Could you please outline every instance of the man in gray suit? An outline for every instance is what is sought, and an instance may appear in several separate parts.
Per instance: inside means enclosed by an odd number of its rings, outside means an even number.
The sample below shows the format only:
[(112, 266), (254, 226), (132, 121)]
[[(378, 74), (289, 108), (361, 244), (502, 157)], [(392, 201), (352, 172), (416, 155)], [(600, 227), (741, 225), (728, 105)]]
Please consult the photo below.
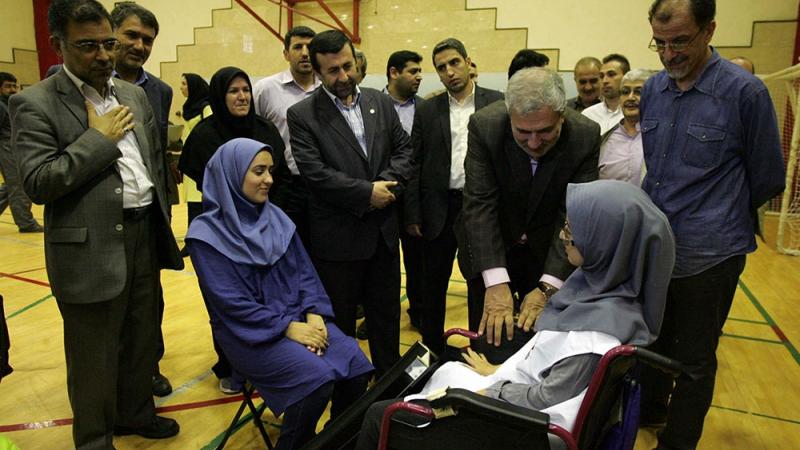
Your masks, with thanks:
[[(514, 338), (514, 306), (519, 306), (521, 312), (515, 325), (528, 332), (548, 298), (554, 294), (574, 268), (568, 262), (558, 235), (565, 220), (565, 196), (567, 184), (597, 180), (600, 137), (598, 124), (567, 108), (562, 78), (557, 73), (540, 67), (519, 70), (509, 81), (505, 102), (495, 102), (472, 115), (468, 124), (469, 135), (465, 169), (466, 176), (462, 214), (456, 225), (460, 269), (468, 282), (468, 308), (470, 328), (486, 334), (486, 343), (500, 346), (504, 329), (508, 340)], [(517, 343), (524, 344), (523, 338), (498, 350), (487, 347), (490, 360), (501, 360), (513, 352)], [(515, 305), (514, 294), (522, 303)]]
[(18, 90), (17, 78), (9, 72), (0, 72), (0, 171), (4, 180), (4, 184), (0, 186), (0, 214), (2, 214), (9, 205), (15, 223), (21, 233), (42, 232), (43, 228), (34, 218), (31, 212), (31, 201), (25, 194), (20, 183), (17, 165), (11, 152), (10, 143), (11, 130), (10, 117), (8, 113), (8, 101), (11, 95), (16, 94)]
[(163, 150), (158, 141), (157, 124), (144, 91), (124, 81), (111, 79), (114, 53), (120, 44), (114, 37), (108, 12), (95, 0), (53, 0), (48, 13), (50, 43), (64, 63), (62, 71), (11, 98), (12, 144), (25, 190), (34, 202), (45, 205), (45, 256), (49, 280), (63, 319), (68, 391), (74, 416), (73, 437), (77, 449), (112, 449), (112, 435), (136, 434), (148, 438), (165, 438), (178, 434), (179, 426), (174, 420), (156, 416), (151, 391), (152, 371), (156, 354), (158, 268), (180, 269), (183, 265), (168, 220)]
[(502, 98), (502, 92), (481, 87), (475, 84), (469, 73), (471, 61), (462, 42), (454, 38), (448, 38), (435, 45), (432, 54), (433, 65), (446, 91), (429, 99), (416, 110), (412, 135), (415, 165), (405, 201), (405, 226), (409, 235), (423, 239), (424, 290), (421, 312), (421, 332), (423, 343), (440, 355), (446, 344), (443, 338), (447, 292), (457, 247), (453, 225), (461, 212), (464, 186), (464, 161), (467, 151), (467, 122), (473, 113)]
[(333, 305), (337, 325), (349, 336), (355, 335), (355, 307), (360, 301), (364, 305), (371, 357), (378, 377), (386, 372), (399, 358), (399, 337), (400, 291), (398, 219), (395, 204), (395, 191), (406, 182), (410, 168), (409, 136), (404, 130), (390, 99), (377, 90), (357, 87), (353, 77), (356, 70), (352, 42), (339, 30), (329, 30), (316, 35), (309, 45), (311, 63), (323, 86), (313, 94), (289, 108), (287, 113), (292, 151), (300, 172), (310, 189), (308, 246), (316, 268)]

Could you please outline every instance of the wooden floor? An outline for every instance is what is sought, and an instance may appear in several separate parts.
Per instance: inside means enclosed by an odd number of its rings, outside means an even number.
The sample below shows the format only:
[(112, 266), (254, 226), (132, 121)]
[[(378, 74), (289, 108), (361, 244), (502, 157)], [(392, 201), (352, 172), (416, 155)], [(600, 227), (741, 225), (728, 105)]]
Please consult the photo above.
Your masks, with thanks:
[[(713, 405), (707, 418), (700, 449), (739, 449), (746, 450), (800, 448), (800, 355), (795, 345), (800, 345), (800, 259), (779, 254), (763, 244), (748, 260), (719, 349), (719, 371)], [(5, 309), (12, 342), (10, 358), (15, 372), (0, 383), (0, 435), (15, 442), (21, 449), (66, 449), (71, 447), (70, 410), (66, 392), (61, 319), (48, 285), (44, 265), (42, 235), (19, 234), (7, 210), (0, 218), (0, 292), (5, 298)], [(207, 317), (198, 289), (195, 275), (187, 258), (187, 268), (180, 272), (164, 271), (162, 277), (166, 301), (164, 324), (166, 354), (161, 364), (162, 371), (171, 381), (175, 389), (173, 394), (156, 402), (163, 414), (179, 421), (182, 430), (176, 438), (160, 441), (150, 441), (136, 437), (117, 438), (114, 445), (119, 449), (212, 449), (232, 417), (239, 402), (238, 398), (222, 395), (217, 388), (217, 381), (209, 369), (214, 360)], [(448, 326), (466, 325), (466, 287), (456, 270), (450, 285), (448, 304)], [(263, 448), (253, 427), (249, 424), (234, 434), (228, 449)], [(420, 336), (409, 327), (407, 316), (403, 313), (401, 327), (401, 352)], [(185, 235), (186, 208), (181, 205), (174, 208), (176, 237)], [(640, 432), (637, 449), (654, 448), (655, 438), (650, 432)], [(270, 435), (277, 436), (279, 421), (267, 414)], [(41, 219), (42, 209), (34, 206), (34, 214)], [(403, 310), (408, 305), (403, 295)]]

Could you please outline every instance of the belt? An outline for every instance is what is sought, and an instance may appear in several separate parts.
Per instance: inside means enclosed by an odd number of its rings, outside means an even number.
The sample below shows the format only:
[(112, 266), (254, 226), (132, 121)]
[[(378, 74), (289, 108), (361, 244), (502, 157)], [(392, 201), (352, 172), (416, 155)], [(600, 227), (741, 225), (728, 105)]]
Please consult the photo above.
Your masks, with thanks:
[(149, 213), (152, 207), (152, 204), (141, 207), (131, 208), (127, 208), (123, 209), (123, 219), (130, 221), (137, 221), (142, 219), (146, 217)]

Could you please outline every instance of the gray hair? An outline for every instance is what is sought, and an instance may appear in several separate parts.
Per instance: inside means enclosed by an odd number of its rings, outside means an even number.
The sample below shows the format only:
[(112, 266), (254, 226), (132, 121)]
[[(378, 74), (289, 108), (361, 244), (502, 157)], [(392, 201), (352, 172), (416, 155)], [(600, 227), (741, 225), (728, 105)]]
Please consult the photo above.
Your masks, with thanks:
[(620, 83), (624, 83), (627, 81), (640, 81), (644, 82), (652, 76), (653, 72), (647, 69), (641, 68), (637, 68), (631, 70), (624, 75)]
[(554, 71), (549, 69), (535, 67), (520, 70), (513, 75), (509, 81), (505, 96), (506, 105), (508, 110), (523, 115), (538, 111), (545, 107), (550, 107), (554, 112), (563, 113), (566, 108), (566, 96), (563, 81), (560, 75)]

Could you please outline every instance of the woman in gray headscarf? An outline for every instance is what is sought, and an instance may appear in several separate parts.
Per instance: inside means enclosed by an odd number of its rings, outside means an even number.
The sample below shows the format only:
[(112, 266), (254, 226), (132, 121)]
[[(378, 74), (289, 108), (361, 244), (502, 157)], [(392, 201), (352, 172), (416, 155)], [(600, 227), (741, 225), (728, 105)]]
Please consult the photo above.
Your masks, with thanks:
[[(549, 413), (551, 422), (571, 430), (592, 375), (602, 355), (613, 347), (622, 344), (648, 345), (654, 341), (660, 330), (668, 285), (674, 262), (674, 240), (668, 221), (641, 189), (620, 181), (602, 180), (589, 183), (569, 185), (567, 191), (567, 221), (561, 234), (570, 262), (578, 267), (548, 303), (535, 325), (536, 334), (526, 345), (500, 366), (490, 365), (483, 356), (469, 350), (465, 357), (469, 365), (457, 362), (446, 363), (434, 374), (422, 393), (407, 400), (424, 398), (428, 393), (447, 387), (465, 388), (518, 405)], [(377, 428), (371, 421), (385, 406), (376, 403), (367, 414), (357, 449), (370, 448), (369, 441), (376, 436)]]

